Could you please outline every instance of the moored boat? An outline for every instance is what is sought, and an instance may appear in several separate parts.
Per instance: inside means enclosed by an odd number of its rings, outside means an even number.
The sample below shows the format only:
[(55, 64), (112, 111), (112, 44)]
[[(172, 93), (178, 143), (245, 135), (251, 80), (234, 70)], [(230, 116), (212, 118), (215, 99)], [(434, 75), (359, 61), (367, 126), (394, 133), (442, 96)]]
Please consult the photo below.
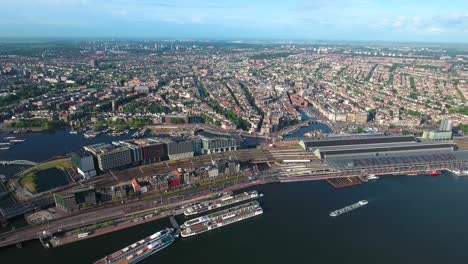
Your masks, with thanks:
[(198, 214), (218, 208), (224, 207), (230, 205), (244, 201), (250, 200), (251, 199), (255, 199), (264, 195), (259, 193), (253, 189), (253, 191), (245, 192), (232, 196), (231, 195), (222, 197), (213, 201), (198, 203), (185, 209), (184, 211), (184, 215), (187, 216)]
[(187, 221), (181, 226), (183, 229), (181, 233), (181, 237), (186, 237), (193, 236), (199, 234), (227, 225), (240, 221), (262, 214), (263, 210), (257, 201), (254, 201), (249, 203), (227, 209), (204, 216), (191, 220)]
[(172, 234), (175, 229), (167, 228), (124, 248), (109, 255), (100, 260), (97, 261), (93, 264), (133, 264), (137, 263), (142, 260), (167, 247), (176, 240)]

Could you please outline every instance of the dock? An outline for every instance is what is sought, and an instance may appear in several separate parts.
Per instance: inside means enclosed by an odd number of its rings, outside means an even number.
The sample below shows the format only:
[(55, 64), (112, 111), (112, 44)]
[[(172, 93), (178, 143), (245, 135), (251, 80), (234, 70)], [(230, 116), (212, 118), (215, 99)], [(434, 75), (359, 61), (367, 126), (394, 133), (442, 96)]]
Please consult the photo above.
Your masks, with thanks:
[(169, 217), (170, 222), (175, 231), (174, 237), (178, 237), (181, 231), (180, 227), (177, 221), (176, 220), (174, 215), (173, 215)]
[(335, 188), (337, 189), (347, 187), (358, 185), (362, 184), (362, 181), (357, 177), (345, 177), (343, 178), (334, 178), (326, 179), (327, 182)]

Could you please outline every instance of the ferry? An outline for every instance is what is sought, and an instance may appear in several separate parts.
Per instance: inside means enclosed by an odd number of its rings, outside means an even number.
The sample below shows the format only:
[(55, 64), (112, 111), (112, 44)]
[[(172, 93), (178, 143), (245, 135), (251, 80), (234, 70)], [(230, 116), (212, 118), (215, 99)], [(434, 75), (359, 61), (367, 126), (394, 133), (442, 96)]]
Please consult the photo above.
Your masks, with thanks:
[(24, 139), (12, 139), (11, 138), (10, 143), (21, 143), (27, 141)]
[(176, 240), (172, 234), (175, 229), (167, 228), (152, 235), (133, 244), (128, 246), (101, 259), (93, 263), (96, 264), (133, 264), (137, 263), (142, 260), (167, 247), (172, 244)]
[(433, 170), (431, 173), (431, 176), (440, 176), (441, 174), (441, 172), (437, 170)]
[(253, 191), (240, 193), (240, 194), (232, 196), (231, 195), (219, 198), (213, 201), (207, 202), (198, 203), (185, 209), (184, 211), (184, 215), (187, 216), (198, 214), (218, 208), (224, 207), (230, 205), (240, 202), (258, 198), (263, 196), (263, 194), (259, 194), (256, 190)]
[(368, 204), (368, 201), (366, 200), (362, 200), (358, 202), (340, 209), (334, 211), (329, 214), (331, 217), (335, 217), (353, 210), (359, 208)]
[(263, 214), (263, 210), (257, 201), (253, 201), (242, 205), (227, 209), (194, 219), (185, 222), (181, 227), (183, 229), (180, 235), (183, 237), (188, 237), (196, 235), (224, 226), (253, 217), (258, 215)]

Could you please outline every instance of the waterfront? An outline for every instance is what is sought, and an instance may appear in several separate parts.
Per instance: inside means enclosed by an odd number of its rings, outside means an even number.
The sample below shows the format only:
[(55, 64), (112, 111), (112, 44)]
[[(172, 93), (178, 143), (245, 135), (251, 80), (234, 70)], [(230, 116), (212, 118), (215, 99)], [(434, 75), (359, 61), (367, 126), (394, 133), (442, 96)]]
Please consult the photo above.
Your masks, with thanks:
[[(76, 135), (69, 134), (69, 130), (58, 130), (47, 133), (36, 133), (28, 135), (16, 135), (17, 138), (26, 139), (26, 141), (22, 143), (13, 145), (10, 150), (6, 151), (0, 152), (0, 160), (28, 160), (38, 162), (47, 160), (54, 157), (64, 155), (74, 151), (78, 150), (83, 146), (100, 143), (110, 143), (113, 141), (124, 139), (130, 139), (132, 134), (130, 133), (120, 137), (113, 137), (106, 134), (91, 138), (85, 139), (82, 132)], [(1, 134), (0, 137), (12, 136), (7, 134)]]
[[(38, 162), (48, 160), (55, 157), (64, 155), (78, 150), (83, 146), (100, 143), (111, 143), (112, 141), (131, 138), (131, 133), (120, 137), (114, 137), (107, 135), (101, 135), (95, 138), (85, 139), (82, 133), (75, 135), (69, 133), (69, 130), (57, 130), (46, 133), (35, 133), (26, 135), (12, 135), (19, 139), (27, 139), (23, 143), (12, 145), (10, 150), (0, 152), (0, 160), (28, 160)], [(38, 179), (40, 184), (39, 188), (48, 189), (55, 186), (63, 185), (67, 181), (66, 177), (48, 177), (48, 175), (44, 175), (43, 179)], [(11, 177), (28, 166), (9, 165), (9, 166), (0, 165), (0, 174), (4, 174), (7, 178)], [(1, 199), (0, 205), (11, 204), (11, 199)], [(0, 138), (4, 138), (12, 134), (1, 133)], [(0, 185), (0, 193), (5, 189)]]
[[(237, 223), (187, 239), (179, 240), (168, 248), (140, 263), (159, 263), (164, 262), (187, 263), (192, 262), (219, 263), (220, 259), (225, 263), (282, 263), (286, 261), (303, 261), (319, 263), (462, 263), (468, 256), (464, 246), (468, 241), (468, 230), (462, 220), (468, 218), (468, 200), (465, 199), (468, 186), (468, 178), (456, 178), (445, 172), (442, 177), (384, 177), (378, 181), (354, 187), (336, 190), (323, 181), (265, 185), (254, 188), (265, 194), (260, 202), (265, 214), (253, 219)], [(114, 233), (53, 249), (44, 249), (38, 241), (24, 243), (22, 250), (12, 247), (0, 249), (0, 258), (7, 263), (28, 263), (34, 261), (46, 261), (50, 263), (89, 263), (161, 229), (170, 225), (168, 218)], [(362, 199), (369, 199), (369, 204), (362, 208), (335, 218), (328, 217), (329, 212)], [(184, 219), (180, 216), (179, 223)]]
[[(299, 140), (304, 138), (304, 134), (315, 131), (321, 131), (325, 134), (334, 132), (332, 130), (327, 124), (323, 123), (318, 123), (314, 124), (309, 124), (311, 125), (301, 127), (292, 133), (288, 134), (284, 136), (284, 140)], [(312, 120), (314, 121), (318, 119), (317, 118), (308, 112), (304, 110), (300, 112), (301, 117), (301, 121)]]

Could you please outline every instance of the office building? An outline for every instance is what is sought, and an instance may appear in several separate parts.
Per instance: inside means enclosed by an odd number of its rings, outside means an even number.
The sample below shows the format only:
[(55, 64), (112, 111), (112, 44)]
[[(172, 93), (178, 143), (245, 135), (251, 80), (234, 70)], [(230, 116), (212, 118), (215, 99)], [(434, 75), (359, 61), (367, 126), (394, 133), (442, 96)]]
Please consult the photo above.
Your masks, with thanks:
[(201, 139), (202, 149), (201, 149), (203, 154), (208, 154), (221, 152), (232, 151), (237, 150), (237, 142), (235, 139), (228, 137), (211, 137), (201, 136), (200, 139)]
[(82, 151), (77, 152), (73, 152), (71, 155), (71, 161), (77, 169), (78, 173), (82, 175), (83, 177), (88, 178), (96, 176), (96, 170), (94, 161), (94, 157), (88, 152), (82, 150)]
[(443, 119), (440, 124), (439, 131), (452, 131), (453, 125), (453, 121), (447, 119)]
[(122, 168), (127, 167), (132, 164), (132, 160), (131, 153), (130, 149), (126, 147), (114, 147), (109, 144), (98, 144), (96, 145), (87, 146), (84, 148), (94, 155), (97, 161), (97, 165), (100, 171), (105, 172), (114, 169), (118, 169)]
[(59, 193), (55, 193), (54, 196), (56, 207), (61, 209), (67, 212), (73, 212), (87, 207), (96, 205), (97, 201), (95, 189), (92, 187), (86, 187), (88, 188), (83, 188), (71, 190), (67, 190), (67, 191)]

